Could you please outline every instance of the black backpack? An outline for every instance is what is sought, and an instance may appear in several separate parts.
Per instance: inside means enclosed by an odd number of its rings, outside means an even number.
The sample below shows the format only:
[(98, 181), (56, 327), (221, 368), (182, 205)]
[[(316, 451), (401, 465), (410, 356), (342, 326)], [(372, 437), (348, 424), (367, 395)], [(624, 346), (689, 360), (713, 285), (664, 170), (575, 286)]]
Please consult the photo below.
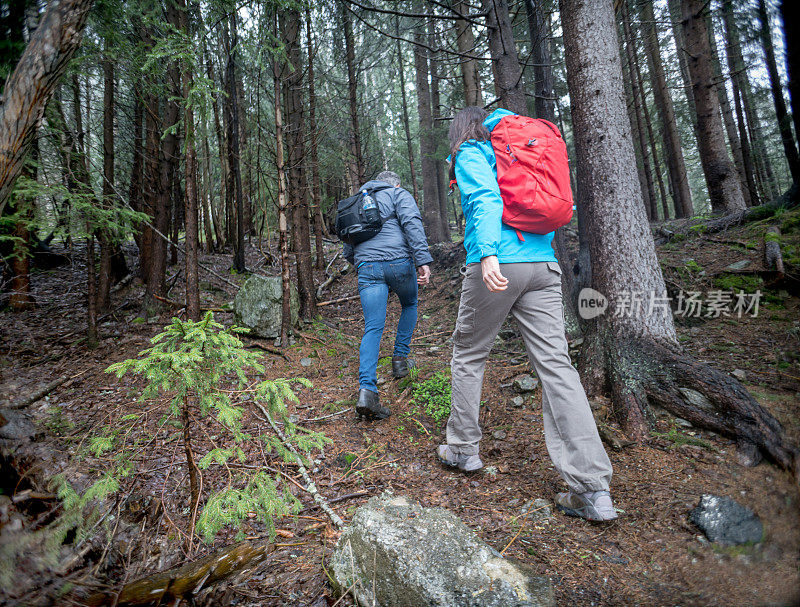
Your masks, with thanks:
[[(359, 244), (377, 235), (381, 230), (384, 222), (381, 218), (377, 202), (374, 198), (374, 194), (380, 191), (392, 188), (388, 185), (360, 189), (356, 194), (338, 202), (335, 227), (337, 235), (343, 242), (353, 245)], [(366, 197), (365, 193), (371, 197), (375, 203), (374, 208), (364, 208)]]

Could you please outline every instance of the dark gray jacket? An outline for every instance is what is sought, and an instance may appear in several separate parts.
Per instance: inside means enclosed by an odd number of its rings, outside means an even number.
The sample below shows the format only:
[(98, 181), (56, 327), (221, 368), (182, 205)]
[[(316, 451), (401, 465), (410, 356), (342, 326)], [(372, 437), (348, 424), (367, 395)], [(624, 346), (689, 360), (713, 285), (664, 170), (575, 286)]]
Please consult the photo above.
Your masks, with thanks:
[[(373, 261), (385, 261), (404, 258), (412, 258), (416, 267), (430, 264), (432, 260), (428, 247), (419, 209), (412, 195), (405, 189), (398, 187), (389, 188), (372, 194), (380, 211), (381, 218), (385, 220), (381, 232), (372, 238), (354, 246), (344, 243), (344, 256), (351, 263), (357, 266), (362, 262)], [(363, 185), (361, 189), (389, 185), (384, 182), (372, 180)]]

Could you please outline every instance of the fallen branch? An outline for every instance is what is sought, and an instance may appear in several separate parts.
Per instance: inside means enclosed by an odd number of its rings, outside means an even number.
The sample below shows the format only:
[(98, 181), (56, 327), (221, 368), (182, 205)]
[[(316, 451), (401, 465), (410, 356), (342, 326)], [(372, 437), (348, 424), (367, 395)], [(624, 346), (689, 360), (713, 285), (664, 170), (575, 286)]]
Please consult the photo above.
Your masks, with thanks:
[(360, 295), (355, 295), (336, 299), (317, 303), (317, 307), (321, 307), (351, 301), (360, 298)]
[[(324, 290), (336, 280), (341, 277), (349, 273), (349, 271), (352, 266), (348, 263), (337, 271), (330, 275), (328, 277), (323, 283), (321, 283), (316, 292), (317, 299), (321, 298)], [(326, 273), (327, 275), (327, 268)]]
[(292, 361), (287, 357), (285, 353), (275, 348), (269, 346), (263, 343), (253, 340), (250, 345), (252, 347), (256, 347), (265, 351), (271, 354), (281, 357), (288, 362)]
[[(211, 586), (235, 574), (260, 564), (274, 548), (271, 544), (253, 545), (248, 540), (224, 548), (206, 557), (184, 565), (148, 576), (125, 585), (116, 598), (116, 605), (165, 605), (185, 599), (189, 600), (203, 589)], [(114, 596), (109, 593), (98, 593), (89, 598), (87, 604), (93, 607), (102, 605), (114, 600)]]
[(41, 387), (37, 390), (24, 397), (20, 397), (6, 405), (2, 408), (15, 410), (25, 408), (46, 396), (69, 379), (69, 376), (63, 376), (50, 382)]
[(303, 465), (302, 458), (294, 447), (286, 438), (282, 430), (278, 427), (265, 407), (257, 401), (254, 401), (256, 406), (260, 409), (283, 444), (286, 449), (295, 457), (300, 472), (307, 484), (305, 490), (310, 494), (320, 507), (329, 517), (334, 524), (341, 530), (344, 526), (344, 521), (333, 511), (328, 502), (318, 491), (305, 466)]
[[(154, 298), (167, 304), (174, 308), (181, 309), (185, 308), (185, 304), (177, 302), (168, 298), (153, 294)], [(200, 307), (201, 312), (230, 312), (232, 311), (222, 308)]]
[(132, 272), (124, 277), (115, 285), (111, 288), (110, 293), (115, 293), (121, 290), (130, 284), (136, 275)]

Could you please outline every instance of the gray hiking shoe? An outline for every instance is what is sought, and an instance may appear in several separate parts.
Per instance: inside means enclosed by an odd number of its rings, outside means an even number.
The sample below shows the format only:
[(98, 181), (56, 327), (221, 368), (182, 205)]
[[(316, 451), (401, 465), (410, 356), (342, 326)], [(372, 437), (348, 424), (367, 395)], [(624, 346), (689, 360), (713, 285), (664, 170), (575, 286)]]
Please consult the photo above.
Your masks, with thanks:
[(477, 454), (471, 455), (455, 454), (448, 445), (439, 445), (437, 451), (437, 457), (441, 463), (451, 467), (456, 467), (460, 470), (466, 472), (473, 472), (483, 468), (482, 462)]
[(405, 377), (409, 374), (410, 370), (416, 367), (415, 361), (405, 357), (393, 356), (392, 361), (392, 373), (394, 378), (399, 379)]
[(599, 491), (578, 493), (570, 492), (557, 494), (555, 501), (556, 506), (566, 515), (580, 517), (590, 521), (599, 522), (607, 522), (616, 519), (618, 515), (613, 505), (609, 491)]

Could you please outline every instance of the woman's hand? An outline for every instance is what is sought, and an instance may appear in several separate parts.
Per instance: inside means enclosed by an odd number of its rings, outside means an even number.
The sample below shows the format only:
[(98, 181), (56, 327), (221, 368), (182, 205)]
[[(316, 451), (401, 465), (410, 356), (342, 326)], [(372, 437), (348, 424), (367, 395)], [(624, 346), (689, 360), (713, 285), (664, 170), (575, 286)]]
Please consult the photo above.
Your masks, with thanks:
[(502, 275), (499, 266), (497, 256), (489, 256), (482, 258), (481, 263), (482, 277), (485, 284), (491, 292), (498, 292), (506, 290), (508, 285), (508, 279)]
[(431, 274), (430, 269), (428, 265), (424, 265), (417, 268), (418, 277), (417, 281), (419, 285), (424, 285), (428, 284)]

